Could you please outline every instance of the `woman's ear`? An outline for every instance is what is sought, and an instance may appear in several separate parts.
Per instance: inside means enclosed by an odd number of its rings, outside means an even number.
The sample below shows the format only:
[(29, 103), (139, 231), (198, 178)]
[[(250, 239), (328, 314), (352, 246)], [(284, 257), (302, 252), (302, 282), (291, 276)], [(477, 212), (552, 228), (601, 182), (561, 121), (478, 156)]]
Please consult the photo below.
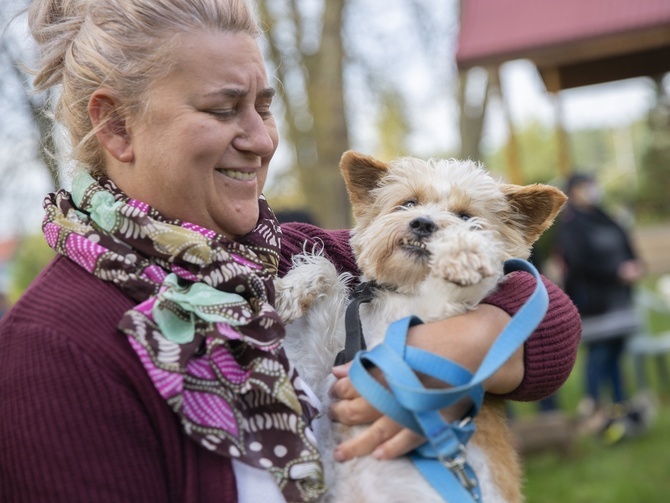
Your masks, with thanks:
[(107, 153), (120, 162), (124, 163), (133, 162), (134, 156), (130, 133), (126, 122), (126, 118), (122, 113), (121, 102), (110, 89), (100, 88), (91, 95), (88, 106), (88, 113), (99, 141)]

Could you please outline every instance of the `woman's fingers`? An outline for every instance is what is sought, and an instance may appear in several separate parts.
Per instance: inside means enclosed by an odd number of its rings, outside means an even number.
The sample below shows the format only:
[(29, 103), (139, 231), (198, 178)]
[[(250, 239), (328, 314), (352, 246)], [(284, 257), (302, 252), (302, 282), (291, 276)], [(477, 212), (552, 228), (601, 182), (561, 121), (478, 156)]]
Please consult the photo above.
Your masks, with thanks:
[(348, 425), (367, 424), (379, 418), (382, 414), (359, 394), (347, 376), (349, 365), (334, 368), (333, 373), (339, 379), (330, 387), (329, 394), (333, 401), (329, 407), (329, 417), (335, 421)]
[(330, 404), (329, 411), (329, 417), (333, 420), (349, 426), (361, 424), (366, 424), (376, 420), (381, 416), (381, 413), (367, 402), (364, 398), (358, 396), (352, 399), (337, 400)]
[(332, 372), (338, 379), (347, 376), (350, 368), (353, 362), (349, 362), (349, 363), (333, 367)]
[(329, 391), (330, 397), (339, 400), (351, 400), (356, 398), (360, 396), (348, 377), (341, 377), (333, 384)]
[(370, 454), (379, 459), (391, 459), (406, 454), (426, 441), (422, 437), (404, 428), (386, 416), (382, 416), (371, 424), (367, 429), (357, 436), (342, 443), (335, 448), (334, 457), (336, 461), (344, 461)]
[(427, 442), (425, 438), (408, 429), (403, 428), (400, 432), (378, 447), (372, 454), (375, 458), (382, 460), (394, 459), (394, 458), (405, 455)]

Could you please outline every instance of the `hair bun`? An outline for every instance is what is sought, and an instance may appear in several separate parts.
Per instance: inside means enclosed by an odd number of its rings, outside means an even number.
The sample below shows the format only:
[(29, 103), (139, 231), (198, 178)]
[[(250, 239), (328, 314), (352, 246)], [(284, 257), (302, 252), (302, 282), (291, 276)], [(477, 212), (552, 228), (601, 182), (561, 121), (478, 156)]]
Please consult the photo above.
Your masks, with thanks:
[(40, 56), (39, 64), (34, 83), (36, 90), (41, 91), (58, 84), (62, 78), (62, 69), (65, 56), (78, 32), (85, 18), (85, 3), (80, 0), (41, 0), (33, 2), (29, 9), (29, 26), (31, 33), (38, 45)]

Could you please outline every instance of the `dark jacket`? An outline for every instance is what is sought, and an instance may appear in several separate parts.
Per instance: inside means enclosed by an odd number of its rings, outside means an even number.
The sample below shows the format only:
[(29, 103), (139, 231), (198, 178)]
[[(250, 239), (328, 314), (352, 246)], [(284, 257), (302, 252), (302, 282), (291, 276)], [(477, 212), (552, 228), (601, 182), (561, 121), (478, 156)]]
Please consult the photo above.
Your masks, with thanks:
[(560, 217), (557, 235), (557, 244), (565, 265), (564, 287), (582, 315), (586, 316), (602, 314), (612, 310), (631, 307), (631, 287), (619, 280), (618, 269), (622, 262), (637, 258), (625, 230), (601, 209), (595, 207), (589, 210), (583, 210), (568, 204)]

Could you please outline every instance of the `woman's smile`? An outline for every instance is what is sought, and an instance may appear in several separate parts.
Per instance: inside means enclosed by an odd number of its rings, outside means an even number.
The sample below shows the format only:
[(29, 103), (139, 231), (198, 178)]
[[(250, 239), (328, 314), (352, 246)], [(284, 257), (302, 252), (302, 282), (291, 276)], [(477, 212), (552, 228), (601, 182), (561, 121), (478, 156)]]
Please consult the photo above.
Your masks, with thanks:
[(256, 180), (257, 176), (256, 171), (244, 171), (228, 168), (217, 168), (216, 171), (229, 178), (240, 181), (251, 181)]

